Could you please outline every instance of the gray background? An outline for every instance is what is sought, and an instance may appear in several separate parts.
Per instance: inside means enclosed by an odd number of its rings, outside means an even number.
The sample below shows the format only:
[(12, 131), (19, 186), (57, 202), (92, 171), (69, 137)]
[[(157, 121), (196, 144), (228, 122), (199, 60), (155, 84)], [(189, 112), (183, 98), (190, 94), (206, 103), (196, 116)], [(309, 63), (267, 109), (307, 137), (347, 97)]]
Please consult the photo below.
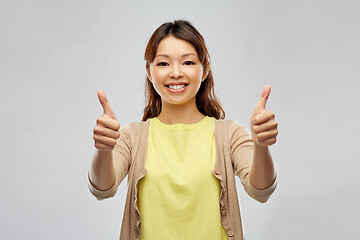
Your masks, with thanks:
[(228, 119), (234, 119), (247, 126), (249, 118), (264, 85), (271, 84), (272, 90), (267, 107), (276, 114), (279, 127), (278, 143), (271, 148), (279, 179), (277, 190), (267, 204), (260, 204), (246, 195), (240, 185), (238, 189), (245, 233), (248, 239), (359, 239), (359, 222), (360, 182), (357, 175), (359, 171), (360, 89), (359, 75), (360, 71), (360, 1), (321, 0), (197, 1), (96, 1), (92, 0), (32, 1), (0, 1), (0, 49), (1, 153), (0, 180), (1, 186), (0, 239), (118, 239), (126, 190), (126, 182), (122, 183), (115, 198), (99, 202), (87, 190), (87, 171), (94, 151), (92, 133), (95, 121), (102, 111), (96, 96), (97, 89), (104, 89), (122, 126), (141, 119), (144, 104), (143, 87), (145, 72), (143, 56), (146, 43), (151, 34), (161, 23), (183, 17), (193, 22), (205, 38), (211, 55), (217, 93), (225, 108)]

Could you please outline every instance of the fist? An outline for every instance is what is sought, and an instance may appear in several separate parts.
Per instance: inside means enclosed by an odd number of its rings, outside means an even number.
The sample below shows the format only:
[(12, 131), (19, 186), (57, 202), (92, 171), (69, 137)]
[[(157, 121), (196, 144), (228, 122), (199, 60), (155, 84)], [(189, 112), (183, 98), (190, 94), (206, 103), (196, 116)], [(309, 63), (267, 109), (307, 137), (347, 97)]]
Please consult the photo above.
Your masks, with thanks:
[(270, 86), (265, 86), (261, 94), (261, 96), (251, 116), (250, 121), (251, 130), (252, 138), (256, 146), (268, 146), (272, 145), (276, 142), (276, 138), (278, 134), (277, 128), (278, 124), (275, 120), (275, 114), (265, 109), (266, 103), (268, 99), (270, 94), (271, 88)]
[(120, 125), (111, 107), (105, 94), (102, 90), (98, 90), (97, 95), (103, 109), (103, 113), (97, 120), (96, 125), (93, 130), (93, 138), (95, 142), (95, 146), (98, 150), (105, 151), (112, 151), (120, 135), (119, 131)]

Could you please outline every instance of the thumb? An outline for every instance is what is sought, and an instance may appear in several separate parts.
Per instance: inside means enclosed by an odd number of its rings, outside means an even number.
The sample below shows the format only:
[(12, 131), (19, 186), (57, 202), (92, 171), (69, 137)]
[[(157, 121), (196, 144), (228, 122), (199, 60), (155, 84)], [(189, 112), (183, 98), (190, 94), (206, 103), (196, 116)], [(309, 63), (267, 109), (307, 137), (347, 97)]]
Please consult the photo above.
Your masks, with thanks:
[(97, 92), (98, 98), (103, 108), (105, 114), (107, 114), (110, 118), (114, 119), (117, 119), (110, 105), (106, 96), (105, 92), (101, 90), (98, 90)]
[(266, 85), (263, 89), (261, 95), (261, 96), (256, 106), (256, 108), (261, 109), (265, 109), (266, 104), (270, 94), (271, 88), (269, 85)]

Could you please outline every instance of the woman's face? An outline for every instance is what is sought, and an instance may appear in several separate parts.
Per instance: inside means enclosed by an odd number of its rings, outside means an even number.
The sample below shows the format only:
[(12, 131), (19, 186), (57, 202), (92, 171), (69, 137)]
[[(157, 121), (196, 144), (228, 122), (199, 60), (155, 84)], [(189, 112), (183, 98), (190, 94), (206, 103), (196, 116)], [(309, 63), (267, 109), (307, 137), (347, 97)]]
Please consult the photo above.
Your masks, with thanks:
[(201, 85), (201, 82), (205, 79), (207, 74), (204, 74), (202, 65), (198, 57), (196, 50), (193, 45), (186, 41), (174, 37), (170, 35), (161, 40), (158, 46), (155, 58), (147, 70), (149, 80), (151, 81), (155, 89), (160, 96), (163, 104), (187, 104), (191, 103), (196, 104), (195, 99), (197, 93)]

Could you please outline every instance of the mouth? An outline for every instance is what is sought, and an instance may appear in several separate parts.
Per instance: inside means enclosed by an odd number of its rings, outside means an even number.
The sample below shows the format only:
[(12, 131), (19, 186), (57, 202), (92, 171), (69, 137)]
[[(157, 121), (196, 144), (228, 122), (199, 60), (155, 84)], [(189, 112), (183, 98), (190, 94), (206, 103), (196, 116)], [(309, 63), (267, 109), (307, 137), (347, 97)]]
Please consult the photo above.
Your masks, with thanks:
[(176, 84), (171, 84), (165, 85), (169, 90), (173, 90), (178, 91), (183, 89), (189, 85), (190, 84), (184, 83), (180, 83)]

